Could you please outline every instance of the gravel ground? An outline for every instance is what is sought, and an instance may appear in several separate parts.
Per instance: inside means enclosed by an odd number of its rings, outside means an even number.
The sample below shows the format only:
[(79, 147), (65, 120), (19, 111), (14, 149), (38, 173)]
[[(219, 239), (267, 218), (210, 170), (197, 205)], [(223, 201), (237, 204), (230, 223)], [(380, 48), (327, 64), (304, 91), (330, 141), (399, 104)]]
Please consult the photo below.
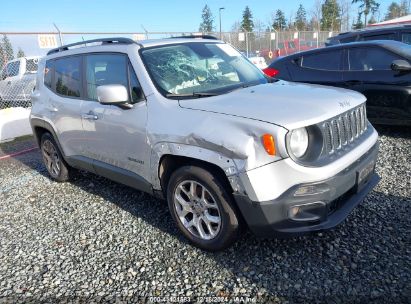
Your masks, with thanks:
[[(381, 129), (381, 151), (377, 169), (383, 180), (360, 206), (353, 211), (346, 221), (334, 230), (286, 240), (260, 240), (247, 233), (231, 248), (223, 252), (211, 254), (197, 249), (185, 242), (172, 222), (165, 203), (142, 193), (88, 173), (78, 172), (73, 182), (61, 184), (50, 181), (42, 164), (38, 150), (12, 158), (0, 160), (0, 302), (63, 302), (75, 300), (79, 302), (156, 301), (190, 300), (191, 301), (246, 300), (259, 302), (290, 303), (324, 302), (329, 303), (411, 303), (411, 244), (410, 240), (411, 222), (411, 131), (404, 129)], [(26, 138), (22, 141), (3, 144), (0, 149), (9, 153), (17, 150), (16, 146), (31, 147), (34, 140)], [(190, 298), (169, 298), (172, 296), (186, 296)]]

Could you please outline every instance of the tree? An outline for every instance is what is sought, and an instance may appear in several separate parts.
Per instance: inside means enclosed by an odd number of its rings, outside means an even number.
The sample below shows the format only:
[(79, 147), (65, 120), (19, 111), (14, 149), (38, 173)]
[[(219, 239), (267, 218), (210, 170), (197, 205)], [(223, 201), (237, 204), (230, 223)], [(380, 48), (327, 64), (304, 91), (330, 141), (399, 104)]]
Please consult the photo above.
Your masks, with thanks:
[(200, 23), (199, 30), (200, 32), (205, 33), (212, 32), (214, 28), (213, 21), (214, 23), (214, 19), (213, 17), (210, 8), (209, 9), (208, 5), (205, 5), (202, 11), (202, 22)]
[(7, 35), (3, 35), (1, 45), (3, 52), (3, 57), (4, 63), (6, 62), (14, 59), (14, 53), (12, 45)]
[(361, 9), (360, 13), (364, 14), (364, 26), (367, 26), (368, 15), (372, 14), (372, 15), (376, 13), (378, 11), (380, 4), (374, 0), (352, 0), (352, 3), (360, 3), (360, 4), (359, 8)]
[(301, 3), (297, 11), (295, 21), (295, 25), (298, 31), (301, 31), (306, 30), (307, 26), (307, 14), (305, 9)]
[(325, 0), (324, 5), (323, 3), (322, 7), (321, 30), (328, 31), (340, 31), (341, 23), (340, 7), (336, 0)]
[(254, 24), (252, 19), (253, 19), (251, 11), (249, 7), (247, 6), (246, 6), (243, 12), (243, 18), (241, 24), (242, 29), (247, 32), (252, 32), (254, 28)]
[(364, 23), (362, 21), (362, 13), (358, 13), (357, 21), (355, 22), (353, 22), (353, 29), (360, 29), (364, 28)]
[(368, 19), (368, 24), (371, 24), (369, 25), (377, 23), (377, 21), (374, 15), (373, 14), (369, 20)]
[(407, 15), (409, 11), (408, 5), (406, 1), (402, 1), (401, 4), (396, 3), (398, 2), (393, 2), (389, 5), (387, 13), (385, 16), (385, 20), (389, 20), (401, 17)]
[(19, 47), (17, 54), (17, 58), (20, 58), (25, 57), (25, 54), (23, 50)]
[(273, 21), (273, 26), (272, 24), (273, 29), (279, 31), (285, 29), (287, 25), (287, 20), (286, 20), (284, 12), (282, 10), (278, 9), (275, 14)]

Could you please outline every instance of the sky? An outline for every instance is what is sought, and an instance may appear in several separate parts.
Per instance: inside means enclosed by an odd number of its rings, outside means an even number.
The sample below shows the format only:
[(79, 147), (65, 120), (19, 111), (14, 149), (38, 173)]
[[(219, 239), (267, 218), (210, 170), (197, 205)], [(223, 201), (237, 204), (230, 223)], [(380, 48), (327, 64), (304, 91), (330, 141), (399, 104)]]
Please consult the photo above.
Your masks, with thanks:
[[(314, 6), (314, 0), (307, 1), (295, 0), (190, 0), (91, 0), (2, 0), (0, 23), (0, 32), (31, 31), (54, 31), (53, 22), (64, 32), (79, 31), (139, 32), (143, 32), (143, 27), (150, 32), (163, 32), (167, 31), (184, 32), (197, 32), (201, 18), (201, 11), (205, 4), (208, 4), (215, 18), (215, 26), (218, 27), (218, 12), (220, 7), (226, 7), (222, 12), (222, 31), (230, 31), (234, 23), (241, 20), (242, 12), (247, 4), (253, 13), (254, 20), (258, 19), (265, 23), (269, 22), (273, 11), (280, 9), (284, 11), (288, 20), (290, 15), (295, 13), (300, 3), (304, 5), (309, 14)], [(385, 15), (387, 7), (394, 0), (379, 0), (381, 7), (381, 19)]]

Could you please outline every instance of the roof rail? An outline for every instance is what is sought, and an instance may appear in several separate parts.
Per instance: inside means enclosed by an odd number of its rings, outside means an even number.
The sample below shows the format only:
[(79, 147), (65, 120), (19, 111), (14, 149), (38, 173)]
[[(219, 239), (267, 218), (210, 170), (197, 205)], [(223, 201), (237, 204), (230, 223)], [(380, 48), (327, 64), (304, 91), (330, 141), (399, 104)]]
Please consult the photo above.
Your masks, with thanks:
[(96, 43), (101, 42), (102, 45), (107, 44), (138, 44), (139, 46), (143, 46), (142, 45), (129, 38), (124, 38), (121, 37), (117, 38), (105, 38), (89, 40), (79, 42), (61, 46), (57, 48), (52, 49), (46, 54), (48, 55), (60, 52), (69, 50), (70, 47), (81, 45), (85, 45), (85, 46), (90, 43)]
[(190, 35), (180, 36), (176, 36), (170, 37), (171, 39), (180, 38), (197, 39), (205, 39), (218, 40), (218, 38), (214, 36), (210, 35), (205, 35), (201, 34), (199, 35), (192, 34)]

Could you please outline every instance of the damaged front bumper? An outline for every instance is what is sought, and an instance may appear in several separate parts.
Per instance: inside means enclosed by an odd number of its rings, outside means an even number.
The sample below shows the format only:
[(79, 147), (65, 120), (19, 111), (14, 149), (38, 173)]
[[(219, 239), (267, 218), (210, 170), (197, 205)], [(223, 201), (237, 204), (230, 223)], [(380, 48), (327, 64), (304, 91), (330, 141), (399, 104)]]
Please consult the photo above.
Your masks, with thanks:
[(375, 172), (375, 167), (378, 151), (378, 144), (375, 144), (372, 148), (353, 164), (329, 179), (313, 183), (304, 183), (293, 186), (276, 199), (263, 202), (252, 202), (247, 195), (233, 194), (240, 210), (251, 231), (256, 235), (261, 237), (282, 236), (291, 236), (297, 234), (328, 229), (340, 224), (377, 184), (380, 178)]

